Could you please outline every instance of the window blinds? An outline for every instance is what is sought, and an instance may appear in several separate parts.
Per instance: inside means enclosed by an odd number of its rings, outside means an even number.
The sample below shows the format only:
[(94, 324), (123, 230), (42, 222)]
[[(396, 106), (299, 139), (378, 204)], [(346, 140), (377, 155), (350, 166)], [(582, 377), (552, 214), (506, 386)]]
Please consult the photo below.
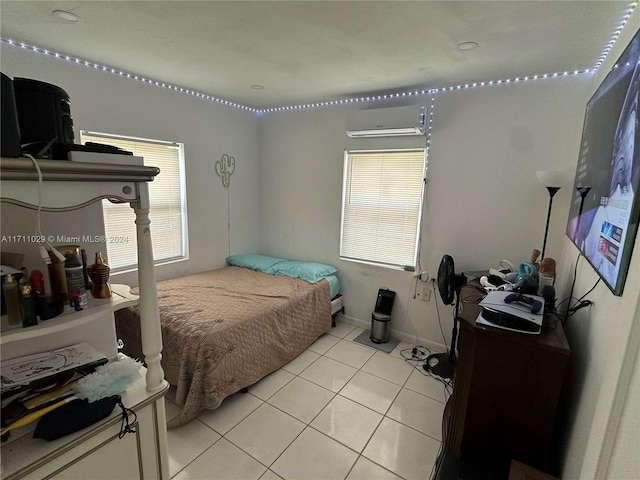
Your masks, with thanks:
[(416, 266), (417, 249), (422, 203), (425, 168), (425, 149), (412, 150), (380, 151), (354, 151), (345, 153), (345, 162), (340, 256), (344, 259), (397, 267)]
[[(185, 229), (186, 211), (183, 200), (182, 166), (181, 162), (182, 148), (181, 144), (129, 138), (125, 138), (90, 132), (82, 132), (82, 142), (94, 142), (116, 146), (144, 158), (144, 165), (158, 167), (161, 171), (149, 185), (150, 216), (154, 261), (158, 263), (184, 258), (186, 250), (186, 233)], [(135, 214), (128, 204), (115, 204), (103, 199), (103, 212), (107, 247), (108, 263), (113, 271), (137, 267), (137, 252)]]

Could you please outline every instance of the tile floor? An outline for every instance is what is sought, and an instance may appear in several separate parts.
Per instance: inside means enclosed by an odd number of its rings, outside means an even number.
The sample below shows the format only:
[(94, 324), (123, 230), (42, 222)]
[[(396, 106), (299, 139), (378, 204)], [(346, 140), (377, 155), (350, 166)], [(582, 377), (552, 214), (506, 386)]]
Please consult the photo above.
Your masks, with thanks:
[[(251, 387), (248, 393), (238, 393), (226, 399), (218, 409), (201, 413), (197, 419), (185, 425), (168, 431), (170, 473), (173, 480), (217, 479), (261, 480), (323, 480), (428, 479), (441, 444), (441, 421), (447, 394), (442, 384), (403, 359), (401, 351), (414, 346), (402, 342), (390, 355), (351, 341), (364, 330), (338, 320), (337, 326), (321, 337), (296, 359)], [(167, 418), (177, 415), (179, 408), (167, 399)]]

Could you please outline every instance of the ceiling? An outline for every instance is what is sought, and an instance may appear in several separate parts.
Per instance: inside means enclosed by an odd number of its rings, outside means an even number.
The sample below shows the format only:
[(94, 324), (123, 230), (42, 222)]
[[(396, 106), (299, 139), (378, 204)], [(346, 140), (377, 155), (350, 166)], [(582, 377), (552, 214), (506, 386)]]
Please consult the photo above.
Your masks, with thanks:
[[(0, 34), (5, 41), (10, 39), (196, 91), (258, 109), (424, 89), (592, 68), (598, 63), (629, 6), (629, 1), (231, 1), (1, 1), (0, 6)], [(58, 8), (79, 16), (78, 22), (70, 23), (51, 13)], [(464, 51), (456, 47), (463, 42), (477, 42), (477, 48)]]

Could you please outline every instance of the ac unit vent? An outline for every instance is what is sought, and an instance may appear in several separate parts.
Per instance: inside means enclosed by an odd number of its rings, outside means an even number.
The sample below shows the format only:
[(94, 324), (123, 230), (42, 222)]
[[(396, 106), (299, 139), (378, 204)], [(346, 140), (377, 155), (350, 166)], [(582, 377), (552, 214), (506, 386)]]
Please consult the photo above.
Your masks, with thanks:
[(395, 107), (354, 111), (350, 112), (347, 117), (346, 130), (347, 135), (354, 138), (394, 136), (425, 135), (426, 115), (426, 107), (422, 106), (404, 106), (402, 107)]

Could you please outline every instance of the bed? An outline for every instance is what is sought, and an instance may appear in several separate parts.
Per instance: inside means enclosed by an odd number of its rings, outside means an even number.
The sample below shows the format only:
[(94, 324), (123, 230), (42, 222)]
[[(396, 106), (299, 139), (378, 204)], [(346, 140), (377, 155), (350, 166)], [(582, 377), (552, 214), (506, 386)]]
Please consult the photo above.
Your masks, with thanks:
[[(169, 427), (187, 423), (205, 409), (216, 409), (226, 397), (251, 385), (294, 359), (331, 327), (333, 318), (342, 308), (335, 268), (326, 265), (305, 263), (252, 255), (230, 256), (228, 266), (216, 270), (158, 282), (157, 289), (163, 342), (162, 363), (167, 381), (176, 387), (176, 400), (182, 407), (182, 413), (170, 422)], [(137, 306), (115, 312), (117, 336), (124, 341), (124, 352), (131, 357), (143, 359)]]

